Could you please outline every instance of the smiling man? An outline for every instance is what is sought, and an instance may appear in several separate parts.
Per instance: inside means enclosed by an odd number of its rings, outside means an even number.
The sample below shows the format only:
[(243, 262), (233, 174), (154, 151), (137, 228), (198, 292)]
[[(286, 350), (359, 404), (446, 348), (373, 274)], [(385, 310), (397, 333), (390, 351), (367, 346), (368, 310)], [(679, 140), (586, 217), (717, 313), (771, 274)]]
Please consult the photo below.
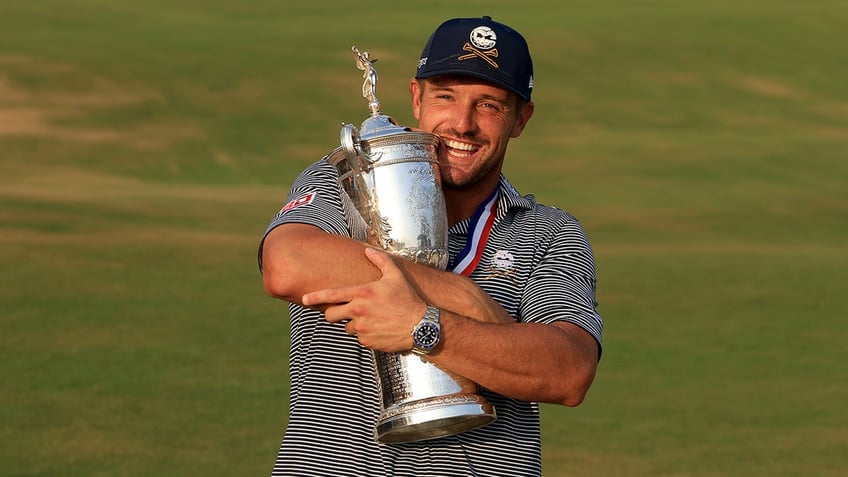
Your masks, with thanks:
[[(463, 476), (541, 476), (541, 441), (538, 401), (577, 406), (584, 398), (594, 378), (601, 349), (602, 320), (597, 312), (595, 267), (591, 247), (578, 221), (565, 211), (536, 203), (532, 196), (521, 196), (501, 173), (509, 141), (519, 137), (533, 115), (533, 67), (527, 43), (517, 31), (488, 17), (448, 20), (430, 36), (409, 86), (413, 111), (421, 129), (440, 136), (439, 166), (449, 219), (449, 271), (441, 271), (377, 251), (364, 244), (364, 232), (350, 216), (353, 212), (326, 157), (298, 176), (287, 201), (268, 228), (260, 246), (260, 261), (266, 293), (291, 302), (291, 401), (289, 421), (272, 475)], [(435, 347), (425, 353), (429, 362), (480, 384), (482, 393), (497, 409), (498, 420), (480, 429), (421, 442), (393, 444), (376, 443), (372, 432), (381, 407), (370, 351), (407, 352), (417, 346), (411, 330), (435, 313), (440, 325)]]

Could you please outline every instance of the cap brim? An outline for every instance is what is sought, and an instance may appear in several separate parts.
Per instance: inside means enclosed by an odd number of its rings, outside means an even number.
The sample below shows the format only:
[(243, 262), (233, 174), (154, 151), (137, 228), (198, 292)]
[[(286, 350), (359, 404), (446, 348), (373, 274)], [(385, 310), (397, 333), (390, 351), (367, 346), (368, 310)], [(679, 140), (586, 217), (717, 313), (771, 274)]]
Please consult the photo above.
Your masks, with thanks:
[(464, 76), (469, 76), (484, 80), (506, 90), (514, 93), (525, 100), (530, 101), (529, 95), (526, 95), (513, 85), (495, 76), (465, 68), (444, 68), (442, 69), (430, 70), (424, 73), (415, 75), (416, 79), (425, 79), (437, 76), (449, 75)]

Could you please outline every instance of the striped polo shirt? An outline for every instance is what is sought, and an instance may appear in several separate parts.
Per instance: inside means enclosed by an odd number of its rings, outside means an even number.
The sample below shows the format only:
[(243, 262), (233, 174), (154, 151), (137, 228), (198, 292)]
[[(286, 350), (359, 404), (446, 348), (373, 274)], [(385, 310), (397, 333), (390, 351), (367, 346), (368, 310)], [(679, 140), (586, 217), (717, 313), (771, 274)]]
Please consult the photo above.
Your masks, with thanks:
[[(320, 312), (292, 304), (290, 308), (291, 331), (289, 420), (273, 470), (272, 476), (541, 476), (541, 445), (538, 403), (512, 399), (484, 390), (480, 391), (496, 408), (497, 420), (487, 426), (455, 435), (416, 443), (382, 444), (375, 441), (374, 428), (381, 408), (371, 351), (345, 332), (344, 325), (328, 323)], [(583, 328), (601, 344), (602, 322), (595, 299), (596, 280), (592, 250), (580, 223), (565, 211), (537, 204), (532, 196), (523, 196), (501, 175), (495, 221), (478, 264), (469, 277), (520, 322), (549, 323), (566, 320)], [(365, 240), (365, 224), (338, 184), (336, 170), (324, 159), (308, 167), (294, 182), (285, 206), (277, 213), (265, 233), (284, 223), (308, 223), (331, 233)], [(469, 219), (453, 225), (449, 231), (449, 250), (452, 260), (465, 247)]]

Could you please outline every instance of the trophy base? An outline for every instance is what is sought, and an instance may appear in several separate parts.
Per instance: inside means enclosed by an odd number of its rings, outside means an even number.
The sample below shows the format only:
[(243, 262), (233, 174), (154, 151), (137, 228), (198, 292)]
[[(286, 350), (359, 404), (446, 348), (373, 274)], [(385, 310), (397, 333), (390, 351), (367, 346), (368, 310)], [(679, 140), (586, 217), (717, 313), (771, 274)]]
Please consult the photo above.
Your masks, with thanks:
[(422, 441), (457, 434), (487, 425), (496, 419), (495, 409), (486, 399), (478, 394), (437, 397), (414, 402), (388, 409), (381, 417), (376, 426), (375, 433), (377, 441), (383, 443), (401, 443)]

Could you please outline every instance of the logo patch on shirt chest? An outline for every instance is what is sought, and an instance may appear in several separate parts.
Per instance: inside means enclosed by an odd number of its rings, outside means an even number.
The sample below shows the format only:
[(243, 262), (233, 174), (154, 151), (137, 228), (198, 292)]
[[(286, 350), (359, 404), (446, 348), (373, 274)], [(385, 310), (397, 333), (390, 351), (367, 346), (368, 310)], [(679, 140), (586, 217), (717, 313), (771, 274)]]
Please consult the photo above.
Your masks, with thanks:
[(486, 274), (483, 278), (487, 280), (497, 277), (506, 277), (515, 282), (514, 274), (516, 273), (514, 269), (515, 259), (511, 252), (507, 250), (498, 250), (495, 253), (491, 261), (486, 268)]

